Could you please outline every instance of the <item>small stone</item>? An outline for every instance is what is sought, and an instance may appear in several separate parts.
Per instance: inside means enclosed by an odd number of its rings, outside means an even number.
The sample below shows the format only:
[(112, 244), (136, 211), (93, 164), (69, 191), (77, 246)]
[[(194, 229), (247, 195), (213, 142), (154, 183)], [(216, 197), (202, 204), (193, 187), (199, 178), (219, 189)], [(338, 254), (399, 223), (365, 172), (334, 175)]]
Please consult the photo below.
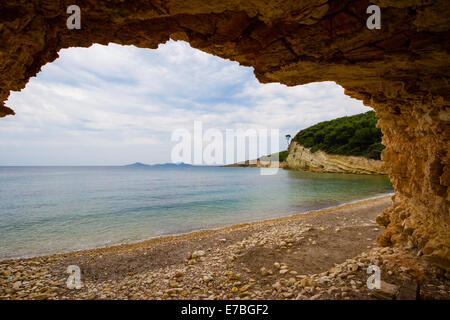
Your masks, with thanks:
[(278, 291), (281, 289), (281, 285), (280, 282), (276, 282), (276, 283), (272, 285), (273, 288)]
[(307, 278), (303, 278), (305, 279), (302, 279), (300, 283), (302, 285), (300, 286), (307, 287), (316, 287), (317, 285), (317, 284), (314, 280)]
[(358, 270), (359, 268), (360, 267), (356, 264), (354, 264), (350, 266), (350, 270), (354, 272)]
[(317, 294), (311, 297), (310, 300), (316, 300), (320, 298), (321, 296), (320, 292), (319, 294)]
[(205, 252), (203, 250), (199, 250), (192, 253), (192, 258), (195, 259), (199, 257), (201, 257), (205, 255)]
[(21, 281), (17, 281), (13, 283), (13, 289), (18, 290), (22, 284), (22, 283)]
[(242, 292), (244, 292), (248, 290), (251, 286), (252, 285), (249, 284), (242, 286), (240, 290)]
[(380, 289), (375, 289), (372, 291), (372, 295), (379, 299), (390, 300), (391, 300), (395, 299), (398, 292), (398, 286), (382, 281), (380, 281)]
[(228, 275), (228, 278), (231, 280), (238, 280), (240, 279), (239, 275), (231, 273), (231, 274)]
[(260, 270), (260, 271), (263, 276), (272, 275), (273, 273), (273, 271), (269, 269), (267, 269), (264, 267), (263, 266)]
[(179, 278), (184, 276), (184, 273), (181, 271), (177, 271), (174, 276), (175, 278)]

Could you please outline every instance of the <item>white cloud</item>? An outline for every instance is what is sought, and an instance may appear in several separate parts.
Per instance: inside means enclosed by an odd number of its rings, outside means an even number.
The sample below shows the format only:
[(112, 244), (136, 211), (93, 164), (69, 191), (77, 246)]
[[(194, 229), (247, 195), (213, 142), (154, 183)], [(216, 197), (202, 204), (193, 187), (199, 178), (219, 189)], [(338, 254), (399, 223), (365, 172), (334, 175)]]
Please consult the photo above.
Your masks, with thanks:
[(293, 136), (299, 130), (317, 122), (370, 110), (359, 101), (345, 96), (343, 88), (332, 82), (315, 83), (291, 88), (280, 84), (260, 84), (254, 77), (252, 68), (242, 67), (237, 63), (222, 59), (191, 48), (187, 43), (171, 41), (155, 50), (141, 49), (131, 46), (121, 46), (112, 44), (108, 46), (94, 45), (89, 48), (74, 48), (62, 50), (58, 60), (43, 67), (43, 71), (33, 78), (22, 92), (13, 92), (6, 103), (15, 109), (17, 116), (0, 119), (0, 165), (59, 165), (118, 164), (138, 161), (151, 163), (170, 161), (170, 133), (177, 128), (192, 130), (194, 121), (203, 121), (205, 128), (231, 129), (236, 128), (279, 128), (282, 135), (289, 133)]

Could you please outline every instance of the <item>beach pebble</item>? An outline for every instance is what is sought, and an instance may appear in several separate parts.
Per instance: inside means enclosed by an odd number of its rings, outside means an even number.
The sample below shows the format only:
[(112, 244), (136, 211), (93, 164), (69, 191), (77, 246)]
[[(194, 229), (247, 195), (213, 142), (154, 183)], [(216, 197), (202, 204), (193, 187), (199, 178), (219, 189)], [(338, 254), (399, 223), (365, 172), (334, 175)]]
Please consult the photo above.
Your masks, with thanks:
[(213, 280), (213, 279), (214, 278), (209, 275), (204, 275), (202, 279), (204, 282), (209, 282)]
[(244, 292), (248, 290), (251, 286), (252, 285), (249, 284), (242, 286), (240, 290), (242, 292)]
[[(391, 263), (398, 255), (401, 262), (403, 252), (398, 248), (375, 248), (362, 252), (354, 257), (327, 267), (317, 274), (305, 274), (299, 275), (289, 267), (302, 268), (301, 261), (303, 253), (301, 248), (279, 250), (279, 245), (284, 242), (288, 247), (290, 243), (307, 242), (308, 237), (303, 237), (306, 228), (305, 224), (295, 223), (251, 228), (243, 230), (242, 235), (238, 232), (237, 240), (230, 236), (224, 245), (218, 247), (214, 245), (223, 242), (215, 237), (209, 241), (189, 243), (191, 249), (200, 246), (205, 250), (193, 250), (185, 261), (185, 251), (175, 249), (171, 253), (181, 259), (170, 264), (161, 263), (156, 267), (145, 265), (147, 269), (139, 269), (140, 265), (129, 264), (126, 271), (119, 277), (112, 276), (116, 270), (107, 268), (112, 255), (104, 253), (101, 261), (95, 261), (96, 254), (89, 255), (90, 260), (84, 260), (82, 270), (100, 277), (93, 282), (83, 278), (83, 288), (79, 290), (70, 290), (66, 288), (67, 275), (62, 271), (58, 274), (61, 265), (66, 265), (67, 260), (44, 258), (0, 263), (0, 299), (179, 299), (294, 299), (374, 299), (377, 295), (367, 295), (372, 291), (367, 289), (366, 282), (368, 275), (366, 271), (370, 264), (377, 264), (389, 281), (397, 285), (406, 273), (411, 276), (420, 265), (413, 262), (406, 265)], [(448, 283), (436, 279), (431, 283), (424, 283), (420, 292), (427, 298), (449, 298)], [(320, 259), (332, 261), (343, 261), (335, 260), (336, 251), (320, 252)], [(133, 261), (130, 251), (117, 251), (118, 260)], [(310, 244), (315, 236), (318, 243), (326, 243), (327, 232), (311, 235)], [(324, 224), (322, 220), (315, 230), (319, 230), (322, 223), (325, 230), (335, 230), (335, 225)], [(148, 256), (141, 261), (147, 264), (152, 251), (148, 249)], [(419, 259), (414, 252), (411, 257)], [(265, 244), (264, 248), (260, 247), (261, 242)], [(363, 224), (366, 220), (355, 222)], [(91, 260), (93, 264), (87, 269)], [(70, 261), (77, 261), (77, 257)]]
[(18, 290), (22, 284), (22, 283), (21, 281), (17, 281), (13, 283), (13, 289)]
[(175, 278), (179, 278), (184, 276), (184, 273), (181, 271), (177, 271), (174, 276)]
[(264, 267), (263, 266), (260, 270), (260, 271), (263, 276), (272, 275), (273, 275), (273, 271), (269, 269), (267, 269)]
[(201, 250), (197, 250), (199, 251), (194, 251), (192, 254), (192, 258), (195, 259), (201, 257), (203, 257), (205, 255), (205, 251)]

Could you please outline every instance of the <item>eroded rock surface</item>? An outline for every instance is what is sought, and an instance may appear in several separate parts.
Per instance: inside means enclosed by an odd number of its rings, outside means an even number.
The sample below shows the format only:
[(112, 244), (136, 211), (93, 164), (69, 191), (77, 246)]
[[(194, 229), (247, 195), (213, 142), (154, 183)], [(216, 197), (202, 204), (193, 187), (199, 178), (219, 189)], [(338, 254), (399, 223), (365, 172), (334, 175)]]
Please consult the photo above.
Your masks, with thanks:
[(328, 154), (320, 150), (311, 153), (310, 149), (298, 144), (295, 141), (290, 144), (289, 150), (289, 154), (286, 160), (286, 167), (290, 169), (311, 171), (316, 172), (346, 173), (365, 174), (384, 174), (383, 161), (371, 159), (359, 156), (349, 156)]
[[(66, 9), (73, 1), (43, 0), (3, 0), (0, 5), (0, 101), (5, 101), (11, 91), (21, 90), (43, 65), (56, 59), (60, 49), (73, 46), (87, 47), (94, 43), (106, 44), (110, 42), (147, 48), (155, 48), (170, 38), (188, 41), (194, 48), (256, 68), (254, 73), (261, 82), (279, 82), (288, 85), (298, 85), (316, 81), (332, 80), (342, 85), (350, 96), (359, 99), (376, 110), (386, 147), (382, 155), (395, 189), (394, 205), (377, 220), (387, 228), (379, 240), (382, 245), (399, 245), (406, 244), (420, 248), (425, 256), (445, 268), (450, 268), (450, 212), (448, 187), (450, 183), (449, 148), (450, 129), (449, 86), (449, 35), (450, 3), (446, 0), (427, 1), (411, 0), (336, 1), (314, 0), (287, 0), (281, 1), (247, 0), (212, 1), (208, 0), (129, 1), (117, 0), (104, 1), (76, 0), (82, 11), (82, 30), (70, 30), (66, 29)], [(372, 3), (381, 6), (382, 21), (380, 30), (366, 29), (367, 7)], [(14, 112), (0, 103), (0, 117)]]

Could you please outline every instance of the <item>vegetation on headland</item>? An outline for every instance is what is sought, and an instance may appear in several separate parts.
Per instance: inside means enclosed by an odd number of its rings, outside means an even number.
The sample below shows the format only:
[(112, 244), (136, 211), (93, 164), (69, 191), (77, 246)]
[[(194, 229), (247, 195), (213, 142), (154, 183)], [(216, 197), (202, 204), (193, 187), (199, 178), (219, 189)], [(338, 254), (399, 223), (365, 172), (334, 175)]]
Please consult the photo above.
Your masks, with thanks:
[(324, 121), (300, 131), (292, 140), (308, 148), (313, 152), (320, 150), (330, 154), (362, 156), (373, 159), (381, 160), (381, 152), (385, 147), (381, 144), (382, 133), (380, 129), (376, 127), (377, 119), (373, 110), (368, 112), (351, 116), (343, 117), (328, 121)]
[(284, 162), (288, 156), (289, 152), (287, 150), (271, 154), (266, 156), (260, 157), (259, 160), (266, 161), (268, 161), (272, 159), (277, 159), (276, 157), (278, 156), (278, 161), (280, 162)]

